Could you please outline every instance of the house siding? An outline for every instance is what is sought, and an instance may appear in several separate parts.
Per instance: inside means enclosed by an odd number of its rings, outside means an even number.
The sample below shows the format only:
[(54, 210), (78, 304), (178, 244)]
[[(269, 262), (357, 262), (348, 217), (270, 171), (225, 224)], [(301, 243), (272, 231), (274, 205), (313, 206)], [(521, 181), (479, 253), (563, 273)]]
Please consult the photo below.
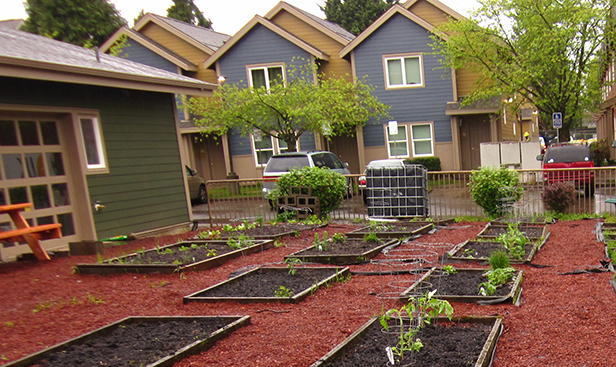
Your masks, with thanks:
[(178, 68), (175, 64), (171, 62), (132, 39), (128, 39), (125, 46), (122, 50), (119, 56), (126, 59), (175, 73), (178, 73)]
[(169, 94), (72, 84), (8, 78), (0, 78), (0, 82), (3, 87), (0, 91), (0, 103), (90, 109), (99, 111), (109, 168), (109, 174), (94, 174), (85, 176), (91, 202), (99, 201), (105, 205), (105, 210), (93, 213), (97, 238), (103, 238), (151, 229), (186, 222), (189, 218), (174, 117), (173, 96)]
[[(453, 89), (451, 77), (449, 71), (440, 68), (439, 57), (431, 54), (434, 50), (428, 45), (433, 42), (428, 31), (400, 14), (396, 14), (359, 45), (355, 49), (355, 65), (357, 77), (368, 76), (368, 81), (376, 88), (373, 94), (386, 104), (391, 106), (390, 117), (400, 123), (419, 122), (434, 122), (434, 142), (452, 142), (452, 136), (450, 118), (445, 113), (446, 103), (453, 100)], [(383, 55), (421, 52), (423, 56), (424, 87), (393, 90), (385, 90), (384, 79)], [(364, 146), (369, 147), (381, 146), (385, 144), (384, 130), (383, 125), (390, 119), (371, 120), (364, 128)]]
[[(296, 57), (307, 61), (311, 61), (311, 55), (305, 51), (261, 25), (257, 25), (219, 59), (218, 64), (221, 75), (225, 76), (226, 83), (237, 84), (241, 87), (247, 87), (249, 83), (246, 65), (273, 63), (284, 63), (285, 68), (290, 65), (299, 66)], [(242, 137), (236, 129), (229, 132), (229, 148), (232, 156), (252, 155), (252, 149), (249, 137)], [(238, 168), (237, 171), (245, 171)]]
[(413, 4), (408, 10), (417, 15), (431, 24), (437, 26), (451, 19), (445, 12), (439, 9), (426, 1), (421, 0)]

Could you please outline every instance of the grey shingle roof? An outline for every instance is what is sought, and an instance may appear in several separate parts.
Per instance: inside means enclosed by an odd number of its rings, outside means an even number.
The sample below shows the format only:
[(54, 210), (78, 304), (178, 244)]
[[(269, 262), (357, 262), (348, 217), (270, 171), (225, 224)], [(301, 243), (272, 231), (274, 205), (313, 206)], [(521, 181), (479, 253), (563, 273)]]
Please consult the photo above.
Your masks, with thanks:
[(305, 15), (326, 28), (340, 36), (350, 41), (352, 41), (355, 37), (354, 35), (343, 28), (339, 25), (320, 18), (297, 7), (287, 3), (290, 6), (294, 8), (298, 11)]
[(0, 21), (0, 28), (4, 29), (8, 29), (17, 30), (23, 24), (23, 20), (21, 19), (13, 19), (9, 20), (6, 20)]
[(134, 38), (139, 37), (143, 38), (146, 41), (160, 49), (163, 50), (170, 55), (186, 64), (194, 64), (194, 63), (164, 46), (147, 36), (142, 33), (137, 32), (127, 27), (126, 26), (126, 31), (134, 37)]
[(0, 63), (24, 66), (32, 66), (37, 63), (46, 64), (48, 69), (59, 69), (71, 72), (87, 74), (99, 74), (112, 75), (117, 78), (136, 79), (134, 78), (157, 79), (162, 83), (166, 81), (173, 82), (189, 83), (195, 86), (200, 85), (206, 86), (211, 84), (167, 71), (117, 57), (112, 56), (99, 52), (100, 63), (97, 60), (95, 51), (74, 45), (21, 31), (0, 28)]
[(190, 37), (202, 44), (214, 50), (214, 51), (221, 47), (231, 36), (202, 27), (192, 25), (188, 23), (178, 20), (164, 17), (154, 14), (152, 15)]

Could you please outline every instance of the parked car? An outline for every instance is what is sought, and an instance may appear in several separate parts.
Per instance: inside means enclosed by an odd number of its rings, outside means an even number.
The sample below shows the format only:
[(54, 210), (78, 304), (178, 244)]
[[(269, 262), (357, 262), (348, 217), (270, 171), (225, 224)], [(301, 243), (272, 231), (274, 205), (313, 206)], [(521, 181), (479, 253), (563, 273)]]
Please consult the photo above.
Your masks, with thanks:
[[(344, 175), (350, 174), (348, 168), (348, 164), (341, 162), (339, 158), (333, 153), (326, 151), (303, 151), (278, 154), (270, 157), (263, 172), (263, 178), (268, 180), (264, 181), (262, 190), (264, 198), (275, 188), (275, 182), (281, 176), (289, 172), (293, 169), (300, 169), (304, 167), (315, 167), (328, 168)], [(352, 193), (352, 188), (349, 186), (350, 193)]]
[(567, 182), (571, 184), (578, 190), (584, 190), (586, 196), (592, 196), (594, 193), (594, 174), (591, 170), (551, 171), (555, 169), (576, 168), (592, 168), (594, 166), (589, 147), (585, 145), (559, 144), (550, 146), (546, 149), (545, 154), (537, 156), (537, 160), (542, 160), (542, 168), (547, 171), (545, 177), (547, 185), (557, 182)]
[(195, 202), (200, 204), (207, 203), (207, 194), (205, 182), (203, 178), (198, 175), (197, 171), (185, 165), (185, 173), (187, 177), (188, 184), (190, 196), (191, 200)]

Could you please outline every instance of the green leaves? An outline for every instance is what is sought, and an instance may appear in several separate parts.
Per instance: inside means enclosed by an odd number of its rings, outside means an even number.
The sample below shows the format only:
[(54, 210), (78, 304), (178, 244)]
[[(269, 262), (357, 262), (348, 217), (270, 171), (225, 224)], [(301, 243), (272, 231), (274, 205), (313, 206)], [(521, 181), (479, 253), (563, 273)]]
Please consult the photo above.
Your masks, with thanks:
[(232, 85), (226, 84), (214, 92), (214, 98), (190, 98), (189, 107), (196, 116), (196, 124), (202, 128), (204, 133), (222, 135), (232, 128), (238, 129), (243, 136), (247, 136), (257, 130), (264, 136), (271, 136), (287, 143), (290, 151), (295, 151), (298, 139), (305, 131), (311, 131), (329, 136), (335, 136), (341, 134), (354, 134), (357, 126), (363, 125), (370, 117), (387, 116), (388, 107), (371, 95), (372, 87), (359, 80), (353, 82), (351, 77), (339, 77), (318, 75), (315, 66), (306, 60), (296, 60), (298, 65), (287, 65), (285, 84), (276, 84), (267, 89), (263, 87), (256, 89), (237, 84)]
[(489, 216), (494, 217), (499, 216), (505, 208), (503, 206), (508, 202), (512, 203), (520, 199), (523, 193), (523, 189), (519, 185), (519, 174), (515, 171), (504, 168), (482, 167), (477, 171), (473, 171), (470, 176), (469, 185), (472, 200), (483, 209)]

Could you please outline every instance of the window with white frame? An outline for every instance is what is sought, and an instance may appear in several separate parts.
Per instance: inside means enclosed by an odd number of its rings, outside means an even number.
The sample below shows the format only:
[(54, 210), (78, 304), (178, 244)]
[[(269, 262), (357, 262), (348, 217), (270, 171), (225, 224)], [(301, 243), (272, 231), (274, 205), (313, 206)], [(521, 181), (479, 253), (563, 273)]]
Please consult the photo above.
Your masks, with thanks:
[(413, 55), (391, 56), (385, 56), (384, 59), (387, 88), (416, 87), (423, 86), (423, 66), (421, 54), (415, 54)]
[(254, 88), (259, 88), (264, 87), (267, 89), (269, 89), (275, 85), (279, 84), (284, 83), (284, 70), (282, 65), (272, 65), (268, 66), (261, 66), (249, 67), (250, 85)]
[(386, 126), (385, 128), (387, 137), (389, 158), (408, 158), (409, 156), (408, 142), (407, 127), (406, 125), (398, 125), (398, 133), (394, 135), (390, 134), (390, 129)]
[(79, 116), (79, 124), (81, 132), (87, 168), (90, 171), (99, 171), (101, 170), (106, 171), (107, 169), (105, 153), (103, 143), (101, 128), (99, 121), (96, 117)]
[(413, 157), (422, 156), (433, 156), (434, 154), (432, 132), (432, 128), (431, 124), (416, 124), (411, 126), (411, 135), (413, 151)]
[(274, 138), (270, 136), (264, 136), (260, 131), (255, 131), (252, 135), (252, 140), (255, 162), (257, 166), (264, 166), (272, 155), (282, 153), (287, 151), (288, 149), (286, 142)]

